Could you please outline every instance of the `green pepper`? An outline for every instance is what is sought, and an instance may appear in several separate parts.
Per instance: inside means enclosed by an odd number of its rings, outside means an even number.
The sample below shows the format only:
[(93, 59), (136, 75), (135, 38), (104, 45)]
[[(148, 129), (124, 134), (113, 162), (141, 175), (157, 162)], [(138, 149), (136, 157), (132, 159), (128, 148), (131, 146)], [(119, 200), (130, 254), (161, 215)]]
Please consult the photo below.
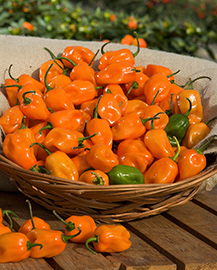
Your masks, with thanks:
[(189, 115), (192, 108), (192, 104), (190, 100), (187, 98), (186, 98), (189, 102), (190, 105), (188, 111), (184, 114), (175, 114), (170, 117), (167, 125), (164, 130), (166, 131), (168, 138), (172, 146), (177, 146), (176, 142), (173, 137), (175, 136), (180, 144), (181, 144), (186, 132), (189, 125), (189, 121), (188, 116)]
[(109, 177), (109, 184), (112, 185), (117, 185), (136, 184), (144, 184), (144, 177), (140, 170), (134, 167), (126, 165), (116, 165), (118, 166), (114, 166), (107, 174)]

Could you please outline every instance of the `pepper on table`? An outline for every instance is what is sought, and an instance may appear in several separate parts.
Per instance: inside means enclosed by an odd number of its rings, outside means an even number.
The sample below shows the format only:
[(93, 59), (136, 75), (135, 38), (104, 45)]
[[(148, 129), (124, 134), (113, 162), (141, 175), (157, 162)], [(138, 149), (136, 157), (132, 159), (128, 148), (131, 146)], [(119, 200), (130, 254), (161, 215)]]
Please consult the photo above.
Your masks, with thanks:
[(123, 226), (122, 225), (108, 224), (103, 224), (96, 228), (94, 232), (95, 236), (88, 239), (85, 244), (88, 250), (94, 254), (96, 254), (96, 252), (91, 249), (90, 250), (89, 243), (93, 243), (94, 247), (97, 252), (121, 252), (126, 250), (130, 248), (131, 246), (130, 236), (130, 232)]
[[(11, 231), (13, 227), (13, 223), (12, 220), (10, 216), (11, 215), (15, 216), (18, 220), (19, 219), (18, 215), (13, 212), (14, 211), (8, 210), (2, 210), (0, 207), (0, 235), (8, 232), (12, 232)], [(3, 224), (3, 217), (6, 215), (9, 221), (10, 225), (8, 226), (7, 226)]]

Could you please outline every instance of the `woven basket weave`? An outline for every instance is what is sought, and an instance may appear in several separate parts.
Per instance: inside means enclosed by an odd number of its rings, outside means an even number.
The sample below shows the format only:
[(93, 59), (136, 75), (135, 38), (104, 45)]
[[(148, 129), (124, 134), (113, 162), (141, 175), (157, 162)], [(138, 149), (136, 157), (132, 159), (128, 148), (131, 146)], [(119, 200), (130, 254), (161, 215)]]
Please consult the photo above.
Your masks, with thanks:
[(203, 181), (217, 173), (217, 164), (213, 164), (209, 166), (202, 172), (196, 176), (173, 184), (150, 184), (128, 185), (100, 186), (95, 186), (77, 181), (73, 181), (61, 178), (54, 177), (26, 170), (13, 163), (0, 154), (0, 169), (9, 175), (13, 177), (17, 186), (18, 190), (39, 204), (50, 210), (55, 210), (62, 215), (66, 217), (70, 215), (90, 215), (96, 220), (107, 223), (112, 222), (126, 222), (158, 214), (167, 210), (172, 207), (185, 203), (193, 198), (199, 190)]
[[(67, 217), (72, 214), (82, 215), (86, 214), (90, 215), (96, 220), (107, 222), (119, 222), (130, 221), (158, 214), (167, 210), (172, 207), (185, 203), (190, 200), (201, 190), (201, 186), (207, 183), (211, 183), (210, 179), (216, 178), (210, 186), (210, 190), (217, 182), (217, 164), (215, 156), (217, 152), (217, 140), (216, 143), (206, 150), (206, 154), (208, 158), (208, 164), (205, 170), (196, 176), (176, 183), (170, 184), (117, 185), (113, 186), (96, 186), (41, 174), (26, 170), (18, 166), (0, 154), (0, 170), (13, 178), (18, 190), (39, 204), (51, 210), (55, 210), (60, 214)], [(0, 63), (0, 83), (3, 84), (7, 74), (7, 69), (12, 62), (14, 64), (13, 73), (14, 77), (19, 76), (21, 72), (30, 74), (34, 77), (38, 78), (38, 67), (45, 61), (50, 59), (49, 54), (42, 48), (47, 47), (56, 55), (60, 54), (66, 46), (78, 45), (87, 47), (95, 52), (102, 47), (103, 42), (82, 42), (71, 40), (52, 40), (43, 38), (29, 37), (0, 36), (0, 57), (2, 61)], [(142, 65), (153, 64), (168, 66), (173, 71), (180, 70), (176, 78), (176, 82), (181, 85), (185, 84), (189, 77), (192, 79), (202, 76), (209, 76), (212, 80), (198, 80), (194, 85), (201, 95), (204, 109), (204, 122), (212, 118), (217, 110), (217, 93), (216, 89), (217, 79), (216, 75), (217, 71), (217, 64), (209, 61), (191, 57), (146, 49), (142, 49), (136, 59), (136, 66)], [(120, 44), (110, 44), (110, 50), (116, 50), (126, 47), (135, 52), (135, 46), (124, 46)], [(212, 125), (209, 137), (213, 136), (217, 134), (217, 124), (215, 121)], [(4, 111), (2, 106), (6, 103), (2, 99), (0, 110)], [(99, 60), (100, 54), (97, 56)]]

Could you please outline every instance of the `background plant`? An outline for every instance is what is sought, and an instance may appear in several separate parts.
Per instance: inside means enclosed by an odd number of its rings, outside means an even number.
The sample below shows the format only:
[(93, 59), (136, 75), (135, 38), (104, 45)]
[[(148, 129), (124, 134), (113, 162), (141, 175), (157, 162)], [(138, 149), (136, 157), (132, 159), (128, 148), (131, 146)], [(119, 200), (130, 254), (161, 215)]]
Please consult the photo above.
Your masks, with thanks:
[[(0, 0), (0, 34), (21, 35), (37, 36), (41, 37), (61, 39), (70, 39), (92, 41), (110, 40), (114, 42), (120, 42), (123, 37), (128, 34), (133, 35), (136, 29), (138, 36), (145, 39), (149, 48), (190, 55), (196, 55), (200, 47), (206, 50), (213, 60), (215, 56), (210, 46), (217, 43), (217, 5), (215, 0), (192, 0), (187, 2), (183, 0), (119, 0), (114, 2), (109, 0), (103, 0), (97, 1), (91, 0), (87, 3), (83, 0), (77, 2), (66, 0), (61, 1), (57, 0), (47, 1), (40, 0), (36, 1), (31, 0), (27, 1), (19, 0)], [(24, 24), (24, 22), (30, 23), (30, 26)]]

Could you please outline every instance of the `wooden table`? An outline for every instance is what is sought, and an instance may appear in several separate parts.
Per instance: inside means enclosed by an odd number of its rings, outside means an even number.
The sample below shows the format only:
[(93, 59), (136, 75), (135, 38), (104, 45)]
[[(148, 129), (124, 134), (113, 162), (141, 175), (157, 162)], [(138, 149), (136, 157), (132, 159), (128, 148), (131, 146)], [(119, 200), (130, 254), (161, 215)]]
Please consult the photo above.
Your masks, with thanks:
[[(111, 270), (115, 269), (124, 270), (126, 269), (131, 270), (136, 269), (141, 270), (145, 269), (156, 270), (213, 270), (217, 268), (217, 187), (211, 191), (196, 195), (194, 199), (184, 205), (175, 207), (166, 212), (159, 215), (123, 224), (130, 231), (132, 244), (131, 248), (124, 252), (119, 253), (105, 254), (99, 253), (95, 255), (88, 251), (84, 244), (76, 244), (69, 242), (63, 252), (57, 256), (49, 259), (35, 259), (29, 258), (18, 263), (12, 263), (0, 264), (0, 269), (14, 270), (17, 269), (48, 269), (83, 270), (87, 269), (102, 270)], [(0, 192), (0, 207), (3, 209), (10, 209), (19, 215), (20, 220), (13, 219), (14, 223), (14, 229), (17, 230), (22, 223), (29, 218), (29, 211), (25, 196), (20, 193)], [(52, 229), (64, 230), (61, 222), (56, 219), (52, 212), (31, 201), (34, 215), (44, 219), (49, 223)]]

